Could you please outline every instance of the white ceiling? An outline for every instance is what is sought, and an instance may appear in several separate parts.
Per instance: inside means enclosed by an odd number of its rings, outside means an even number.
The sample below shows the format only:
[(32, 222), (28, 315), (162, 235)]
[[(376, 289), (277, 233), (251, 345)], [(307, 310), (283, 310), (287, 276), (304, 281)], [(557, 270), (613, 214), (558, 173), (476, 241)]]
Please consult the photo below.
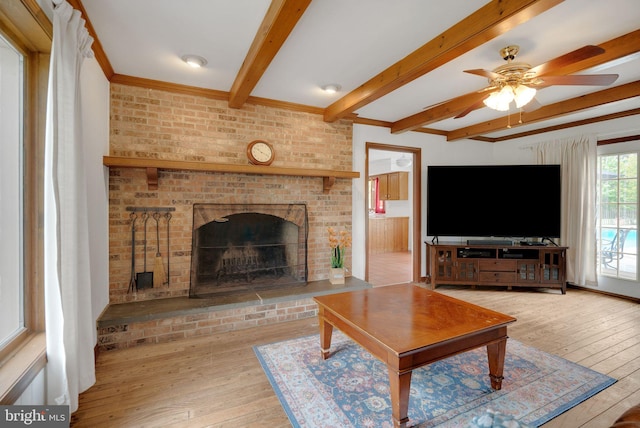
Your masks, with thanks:
[[(251, 96), (323, 108), (327, 107), (442, 33), (489, 2), (485, 0), (450, 0), (446, 1), (404, 0), (314, 0), (310, 4), (252, 92)], [(115, 73), (229, 92), (270, 4), (268, 0), (80, 0)], [(536, 66), (588, 44), (598, 45), (640, 28), (640, 0), (565, 0), (558, 5), (380, 98), (354, 111), (361, 118), (392, 122), (422, 111), (427, 107), (455, 97), (480, 90), (488, 84), (486, 78), (462, 72), (468, 69), (491, 69), (504, 64), (497, 51), (508, 45), (516, 44), (521, 47), (517, 60)], [(543, 123), (524, 125), (486, 135), (493, 137), (589, 118), (640, 107), (640, 96), (558, 118)], [(487, 108), (480, 108), (459, 119), (447, 119), (425, 127), (448, 131), (506, 116)], [(545, 105), (605, 89), (592, 86), (552, 86), (538, 91), (537, 100)], [(596, 73), (616, 73), (621, 76), (611, 87), (640, 80), (640, 54), (621, 62), (598, 67)], [(189, 53), (205, 57), (209, 62), (202, 70), (189, 67), (179, 58)], [(340, 84), (343, 90), (333, 95), (325, 94), (319, 87), (330, 83)], [(517, 112), (512, 111), (512, 123), (517, 121)], [(593, 69), (579, 74), (594, 73)]]

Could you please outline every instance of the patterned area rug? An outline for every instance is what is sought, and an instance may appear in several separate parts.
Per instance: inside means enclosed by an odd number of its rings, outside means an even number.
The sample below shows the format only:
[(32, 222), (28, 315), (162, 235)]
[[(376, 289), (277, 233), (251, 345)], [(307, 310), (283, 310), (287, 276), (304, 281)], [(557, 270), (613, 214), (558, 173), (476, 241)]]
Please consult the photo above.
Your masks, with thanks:
[[(408, 427), (467, 427), (473, 418), (492, 411), (511, 416), (528, 426), (539, 426), (613, 384), (617, 380), (587, 368), (523, 344), (513, 339), (508, 339), (503, 384), (501, 391), (494, 391), (490, 385), (486, 352), (484, 347), (437, 362), (413, 371), (411, 385)], [(374, 427), (379, 428), (392, 427), (387, 367), (338, 330), (334, 329), (330, 357), (326, 361), (321, 358), (319, 347), (319, 337), (315, 335), (254, 347), (255, 352), (293, 426), (298, 427)]]

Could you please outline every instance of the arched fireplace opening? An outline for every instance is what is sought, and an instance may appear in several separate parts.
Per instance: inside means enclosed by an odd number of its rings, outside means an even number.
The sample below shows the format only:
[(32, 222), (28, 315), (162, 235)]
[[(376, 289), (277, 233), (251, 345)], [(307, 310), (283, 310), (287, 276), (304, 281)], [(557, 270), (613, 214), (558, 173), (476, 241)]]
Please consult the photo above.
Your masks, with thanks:
[(218, 295), (227, 295), (236, 293), (279, 288), (306, 283), (308, 271), (307, 262), (307, 249), (308, 225), (306, 205), (302, 204), (195, 204), (192, 243), (190, 297), (212, 298)]

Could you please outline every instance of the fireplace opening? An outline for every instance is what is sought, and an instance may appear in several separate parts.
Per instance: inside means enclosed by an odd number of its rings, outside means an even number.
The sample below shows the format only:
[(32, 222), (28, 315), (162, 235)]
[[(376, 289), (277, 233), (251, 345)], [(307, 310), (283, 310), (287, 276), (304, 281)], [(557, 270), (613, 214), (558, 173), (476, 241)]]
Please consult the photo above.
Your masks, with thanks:
[(190, 297), (212, 297), (250, 291), (273, 289), (306, 283), (308, 271), (307, 262), (307, 249), (308, 225), (306, 205), (302, 204), (195, 204), (192, 244)]

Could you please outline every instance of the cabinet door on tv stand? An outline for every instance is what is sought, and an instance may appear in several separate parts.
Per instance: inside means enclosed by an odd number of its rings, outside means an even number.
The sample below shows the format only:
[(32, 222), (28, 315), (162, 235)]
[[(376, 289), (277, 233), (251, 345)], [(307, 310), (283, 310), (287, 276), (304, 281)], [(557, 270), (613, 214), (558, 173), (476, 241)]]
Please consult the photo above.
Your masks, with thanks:
[[(540, 251), (541, 258), (540, 262), (541, 266), (540, 279), (541, 284), (556, 284), (563, 285), (565, 281), (565, 270), (566, 266), (565, 255), (565, 250), (557, 250), (555, 251), (545, 250)], [(564, 286), (563, 291), (564, 293)]]
[(454, 261), (455, 248), (447, 247), (434, 249), (435, 253), (436, 251), (435, 260), (434, 275), (436, 280), (454, 280)]
[(526, 284), (528, 283), (535, 284), (539, 283), (539, 260), (521, 260), (517, 262), (517, 279), (516, 281), (520, 284)]
[(456, 263), (455, 278), (456, 281), (460, 281), (462, 283), (473, 283), (478, 281), (478, 260), (458, 259)]

